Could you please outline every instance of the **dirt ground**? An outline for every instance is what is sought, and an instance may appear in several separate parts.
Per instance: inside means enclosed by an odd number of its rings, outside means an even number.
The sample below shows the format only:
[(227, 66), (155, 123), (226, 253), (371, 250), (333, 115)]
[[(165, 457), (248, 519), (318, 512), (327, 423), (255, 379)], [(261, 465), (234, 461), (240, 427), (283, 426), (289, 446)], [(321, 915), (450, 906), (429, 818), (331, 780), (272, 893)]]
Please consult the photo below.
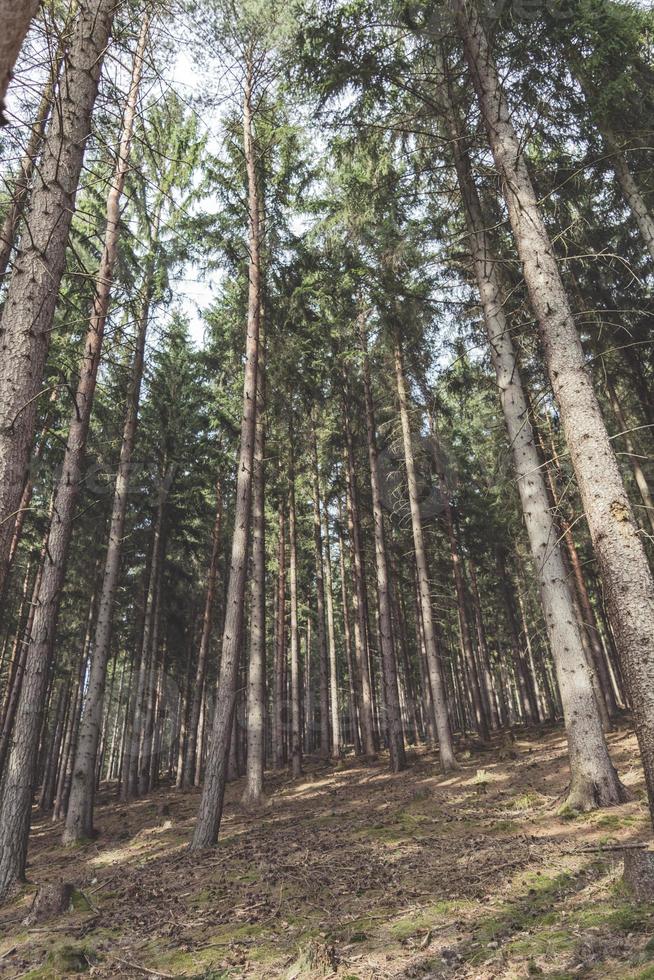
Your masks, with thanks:
[[(635, 800), (615, 809), (562, 817), (557, 813), (568, 776), (563, 732), (546, 729), (496, 738), (490, 751), (460, 746), (461, 771), (452, 777), (440, 776), (433, 752), (412, 752), (409, 771), (392, 776), (384, 758), (365, 764), (351, 758), (338, 765), (308, 760), (304, 777), (295, 783), (285, 774), (268, 774), (266, 807), (254, 813), (240, 807), (241, 782), (230, 784), (219, 847), (199, 857), (185, 850), (197, 806), (197, 793), (182, 794), (168, 788), (128, 805), (117, 804), (105, 789), (96, 817), (100, 833), (96, 842), (70, 850), (60, 846), (60, 827), (45, 819), (35, 819), (30, 848), (29, 885), (0, 911), (0, 977), (55, 978), (84, 974), (99, 978), (311, 978), (334, 976), (344, 980), (419, 978), (596, 978), (654, 980), (654, 907), (633, 903), (621, 880), (622, 860), (610, 844), (651, 840), (635, 738), (626, 728), (609, 736), (614, 759)], [(57, 880), (72, 881), (77, 889), (71, 911), (36, 927), (22, 925), (37, 884)]]

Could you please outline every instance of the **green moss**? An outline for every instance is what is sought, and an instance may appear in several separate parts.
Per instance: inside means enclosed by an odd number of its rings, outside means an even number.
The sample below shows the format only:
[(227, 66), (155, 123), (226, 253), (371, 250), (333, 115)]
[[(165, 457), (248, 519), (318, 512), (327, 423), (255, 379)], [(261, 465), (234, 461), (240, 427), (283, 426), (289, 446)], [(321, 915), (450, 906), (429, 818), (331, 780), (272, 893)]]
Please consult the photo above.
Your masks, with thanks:
[(59, 980), (63, 977), (87, 973), (92, 964), (96, 962), (98, 958), (96, 950), (88, 944), (79, 944), (61, 943), (50, 950), (43, 965), (25, 974), (25, 980)]

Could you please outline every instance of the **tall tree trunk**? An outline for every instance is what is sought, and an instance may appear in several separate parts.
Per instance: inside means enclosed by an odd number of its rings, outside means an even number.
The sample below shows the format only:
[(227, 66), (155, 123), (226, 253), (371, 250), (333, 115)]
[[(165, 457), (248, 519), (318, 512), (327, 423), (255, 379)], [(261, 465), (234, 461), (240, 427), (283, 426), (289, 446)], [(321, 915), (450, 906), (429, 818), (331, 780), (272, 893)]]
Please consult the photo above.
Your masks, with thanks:
[[(46, 552), (25, 666), (25, 677), (16, 719), (14, 743), (8, 764), (0, 813), (0, 895), (4, 894), (12, 882), (23, 875), (29, 829), (32, 789), (38, 745), (38, 732), (44, 704), (49, 667), (54, 647), (58, 615), (76, 504), (82, 477), (82, 469), (105, 327), (109, 306), (119, 235), (120, 205), (128, 164), (138, 91), (142, 70), (143, 39), (136, 54), (116, 165), (107, 199), (105, 240), (95, 284), (95, 294), (69, 429), (61, 477), (56, 490)], [(19, 261), (13, 277), (21, 274)], [(57, 184), (61, 187), (62, 173), (60, 168)], [(47, 166), (47, 159), (43, 162), (42, 175)], [(12, 294), (13, 278), (7, 301)]]
[(280, 500), (279, 511), (277, 592), (277, 640), (275, 653), (273, 723), (273, 751), (275, 768), (279, 769), (283, 767), (285, 762), (284, 743), (287, 700), (286, 695), (286, 629), (286, 524), (283, 504)]
[(365, 324), (360, 333), (363, 356), (363, 378), (369, 465), (373, 510), (377, 590), (379, 611), (379, 630), (381, 653), (382, 677), (391, 767), (394, 772), (402, 771), (406, 766), (406, 757), (400, 708), (396, 661), (393, 640), (389, 571), (384, 528), (375, 419)]
[(629, 167), (624, 147), (611, 126), (599, 117), (596, 111), (597, 98), (593, 87), (584, 68), (582, 60), (575, 48), (569, 48), (567, 52), (569, 64), (583, 92), (592, 115), (601, 134), (605, 146), (609, 154), (609, 164), (613, 169), (625, 200), (632, 214), (651, 257), (654, 262), (654, 217), (648, 208), (646, 199)]
[(146, 709), (147, 682), (156, 622), (155, 616), (161, 578), (161, 571), (164, 553), (164, 525), (169, 487), (169, 470), (165, 457), (160, 468), (161, 479), (156, 514), (154, 520), (150, 566), (144, 605), (143, 626), (139, 656), (135, 663), (136, 683), (132, 680), (133, 694), (128, 707), (120, 794), (122, 801), (138, 795), (139, 758), (143, 726)]
[(338, 670), (335, 631), (331, 550), (329, 524), (328, 503), (326, 498), (322, 514), (323, 522), (324, 570), (327, 616), (327, 630), (329, 661), (329, 700), (331, 716), (331, 755), (338, 758), (341, 753), (341, 746), (338, 695)]
[(315, 745), (315, 730), (314, 701), (312, 681), (312, 620), (310, 614), (307, 616), (306, 629), (305, 652), (301, 674), (304, 684), (304, 709), (302, 715), (303, 720), (304, 750), (306, 754), (312, 753)]
[[(30, 555), (26, 569), (21, 592), (21, 598), (16, 617), (15, 631), (5, 683), (5, 688), (0, 717), (0, 746), (4, 741), (5, 723), (7, 719), (9, 708), (19, 673), (21, 658), (26, 646), (23, 642), (23, 633), (31, 612), (25, 610), (30, 589), (33, 560)], [(2, 774), (4, 753), (0, 747), (0, 774)], [(37, 565), (36, 576), (40, 573)], [(9, 633), (5, 642), (8, 643)]]
[(320, 723), (320, 757), (327, 758), (330, 752), (329, 729), (330, 725), (329, 710), (329, 668), (325, 622), (325, 586), (324, 581), (322, 527), (320, 487), (320, 479), (316, 430), (314, 421), (311, 422), (311, 433), (313, 474), (313, 520), (316, 575), (316, 605), (319, 683)]
[(42, 149), (46, 128), (50, 118), (64, 58), (64, 43), (63, 36), (59, 39), (48, 77), (25, 150), (19, 166), (19, 171), (11, 191), (10, 201), (0, 231), (0, 280), (4, 279), (8, 268), (11, 255), (16, 243), (19, 227), (29, 199), (29, 190), (32, 184)]
[(59, 286), (64, 268), (66, 247), (103, 59), (108, 45), (116, 5), (115, 0), (86, 0), (80, 12), (66, 67), (66, 84), (62, 86), (60, 104), (52, 114), (43, 155), (26, 218), (29, 233), (17, 258), (5, 301), (0, 330), (1, 363), (0, 368), (0, 590), (6, 576), (15, 516), (26, 481), (36, 419), (37, 405), (48, 350)]
[[(503, 411), (510, 440), (524, 516), (538, 578), (542, 604), (561, 694), (570, 756), (571, 776), (568, 805), (583, 809), (615, 803), (625, 798), (625, 792), (610, 761), (564, 565), (557, 530), (551, 514), (544, 477), (528, 414), (528, 408), (509, 331), (495, 261), (487, 242), (483, 217), (456, 115), (449, 109), (453, 151), (466, 214), (474, 266)], [(480, 20), (464, 0), (456, 0), (466, 53), (485, 118), (497, 164), (502, 174), (514, 228), (532, 301), (544, 333), (552, 328), (553, 320), (537, 289), (550, 290), (550, 301), (568, 310), (569, 322), (580, 360), (574, 386), (580, 394), (583, 386), (594, 401), (583, 364), (583, 357), (551, 247), (542, 223), (524, 161), (502, 95)], [(552, 380), (556, 391), (562, 392), (567, 414), (578, 413), (568, 383), (561, 385), (562, 373), (571, 381), (564, 355)], [(534, 238), (534, 228), (527, 228), (519, 211), (523, 205), (532, 209), (529, 221), (537, 222), (541, 235)], [(510, 159), (504, 141), (511, 134), (514, 157)], [(542, 280), (539, 259), (549, 266), (549, 275)], [(509, 611), (511, 597), (506, 595)]]
[(468, 564), (470, 575), (471, 590), (481, 668), (482, 675), (486, 689), (491, 728), (498, 729), (501, 725), (496, 695), (493, 683), (490, 659), (482, 609), (478, 588), (475, 564), (470, 560)]
[(359, 719), (361, 727), (362, 748), (365, 755), (372, 756), (376, 753), (375, 743), (372, 696), (372, 688), (369, 667), (369, 655), (367, 637), (366, 597), (360, 522), (356, 482), (356, 471), (353, 442), (348, 409), (344, 401), (344, 416), (346, 440), (346, 458), (347, 480), (346, 488), (349, 536), (351, 544), (354, 575), (354, 648), (356, 661)]
[(418, 594), (436, 731), (440, 752), (440, 760), (443, 773), (457, 768), (447, 708), (447, 699), (436, 636), (431, 600), (431, 591), (422, 524), (415, 467), (402, 353), (398, 341), (395, 348), (396, 381), (403, 440), (404, 453), (418, 583)]
[(5, 106), (5, 99), (13, 70), (32, 20), (36, 15), (39, 5), (39, 0), (21, 0), (17, 4), (16, 0), (0, 0), (0, 22), (2, 26), (0, 45), (0, 125), (4, 125), (6, 121), (4, 114)]
[(295, 493), (295, 474), (291, 447), (291, 464), (289, 478), (289, 548), (290, 552), (289, 573), (290, 601), (290, 620), (291, 714), (290, 751), (293, 778), (298, 778), (302, 772), (302, 758), (301, 687), (299, 642), (298, 607), (296, 506)]
[(248, 207), (249, 275), (246, 355), (240, 449), (238, 464), (232, 549), (221, 654), (221, 667), (212, 728), (207, 754), (205, 783), (191, 845), (192, 851), (211, 846), (217, 841), (222, 814), (228, 760), (235, 705), (239, 663), (243, 633), (244, 604), (247, 572), (256, 424), (256, 396), (261, 298), (260, 218), (261, 210), (256, 169), (256, 148), (253, 121), (253, 67), (248, 63), (246, 70), (243, 111), (244, 151), (247, 171), (248, 191)]
[(250, 636), (247, 681), (247, 728), (246, 783), (242, 798), (242, 804), (256, 807), (262, 803), (265, 759), (266, 650), (266, 560), (265, 517), (265, 449), (266, 430), (265, 409), (265, 338), (262, 306), (260, 313), (260, 341), (257, 379), (255, 444), (253, 466), (252, 527), (252, 566)]
[(220, 547), (220, 534), (222, 522), (222, 496), (220, 480), (216, 486), (216, 507), (211, 546), (211, 551), (207, 579), (202, 627), (188, 719), (188, 727), (181, 783), (182, 788), (187, 789), (194, 785), (195, 777), (200, 715), (207, 669), (207, 662), (213, 624), (213, 619)]
[[(115, 484), (109, 535), (89, 680), (75, 755), (70, 797), (63, 839), (67, 844), (92, 837), (96, 762), (102, 714), (107, 665), (110, 647), (113, 604), (120, 566), (131, 464), (136, 432), (152, 277), (151, 273), (146, 286), (146, 297), (139, 322), (118, 470)], [(150, 20), (147, 14), (143, 20), (134, 59), (131, 82), (123, 120), (123, 128), (113, 183), (108, 202), (107, 242), (100, 270), (101, 283), (106, 280), (106, 294), (100, 301), (100, 288), (95, 312), (96, 322), (94, 340), (98, 347), (95, 369), (96, 375), (102, 341), (103, 325), (109, 306), (109, 292), (117, 250), (120, 215), (120, 202), (129, 165), (130, 151)], [(88, 397), (90, 411), (93, 395), (92, 390)]]
[(450, 501), (450, 491), (446, 480), (436, 426), (433, 418), (429, 412), (429, 418), (432, 452), (438, 480), (449, 543), (457, 603), (458, 616), (462, 651), (467, 669), (469, 684), (477, 730), (483, 741), (488, 741), (490, 735), (481, 692), (468, 620), (465, 580), (465, 575), (460, 553), (460, 546)]
[[(599, 637), (597, 622), (590, 600), (570, 523), (563, 512), (555, 479), (552, 470), (552, 466), (548, 465), (546, 469), (548, 483), (553, 503), (566, 547), (570, 567), (572, 571), (582, 620), (585, 628), (592, 658), (601, 688), (601, 693), (605, 703), (609, 719), (615, 718), (618, 713), (618, 708), (613, 687), (603, 649)], [(544, 448), (537, 424), (533, 429), (542, 454), (545, 455)], [(551, 456), (558, 471), (557, 457), (554, 451)]]
[(339, 517), (338, 530), (339, 552), (339, 566), (341, 582), (341, 596), (345, 652), (348, 671), (348, 681), (351, 735), (355, 754), (359, 755), (362, 751), (358, 720), (357, 685), (355, 666), (352, 648), (352, 641), (347, 586), (345, 559), (345, 542), (343, 530), (343, 516), (342, 507), (339, 501)]

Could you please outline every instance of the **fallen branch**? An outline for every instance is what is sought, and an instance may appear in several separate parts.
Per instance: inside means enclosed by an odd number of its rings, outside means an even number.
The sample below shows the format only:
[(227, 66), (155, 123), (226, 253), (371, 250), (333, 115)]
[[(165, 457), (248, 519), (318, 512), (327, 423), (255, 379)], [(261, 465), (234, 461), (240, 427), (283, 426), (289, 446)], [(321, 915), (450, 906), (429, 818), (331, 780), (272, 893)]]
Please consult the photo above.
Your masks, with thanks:
[(615, 851), (626, 850), (645, 849), (650, 845), (646, 842), (629, 842), (621, 844), (605, 844), (594, 846), (587, 846), (576, 850), (566, 851), (563, 853), (574, 855), (574, 854), (600, 852), (605, 851)]
[(175, 975), (165, 973), (159, 970), (153, 970), (143, 966), (133, 961), (126, 960), (113, 956), (112, 958), (117, 962), (148, 975), (156, 977), (165, 978), (165, 980), (175, 980)]

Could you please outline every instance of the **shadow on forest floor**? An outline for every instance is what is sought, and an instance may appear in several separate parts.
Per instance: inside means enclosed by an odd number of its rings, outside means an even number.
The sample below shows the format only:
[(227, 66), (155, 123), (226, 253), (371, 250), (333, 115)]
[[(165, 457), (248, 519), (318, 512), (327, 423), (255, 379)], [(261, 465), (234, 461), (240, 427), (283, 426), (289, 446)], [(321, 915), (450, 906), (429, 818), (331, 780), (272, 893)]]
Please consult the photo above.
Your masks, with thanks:
[[(251, 813), (240, 806), (241, 781), (229, 786), (219, 847), (198, 857), (186, 850), (199, 795), (162, 788), (147, 798), (120, 805), (105, 788), (97, 814), (99, 839), (81, 848), (62, 849), (59, 825), (36, 818), (30, 846), (29, 885), (0, 912), (0, 976), (10, 978), (110, 977), (265, 978), (445, 978), (597, 978), (654, 980), (654, 907), (633, 904), (620, 886), (621, 862), (616, 852), (581, 852), (582, 847), (649, 839), (650, 831), (635, 740), (627, 729), (610, 735), (612, 754), (625, 782), (635, 791), (635, 801), (613, 809), (565, 819), (556, 814), (567, 780), (566, 745), (561, 729), (520, 732), (513, 743), (497, 737), (490, 751), (461, 750), (462, 770), (450, 778), (439, 775), (436, 754), (422, 749), (412, 753), (407, 772), (392, 776), (383, 757), (370, 765), (348, 758), (338, 766), (309, 759), (303, 779), (295, 783), (285, 774), (268, 774), (266, 807)], [(37, 884), (60, 879), (73, 882), (89, 900), (85, 911), (70, 912), (36, 929), (21, 924)]]

